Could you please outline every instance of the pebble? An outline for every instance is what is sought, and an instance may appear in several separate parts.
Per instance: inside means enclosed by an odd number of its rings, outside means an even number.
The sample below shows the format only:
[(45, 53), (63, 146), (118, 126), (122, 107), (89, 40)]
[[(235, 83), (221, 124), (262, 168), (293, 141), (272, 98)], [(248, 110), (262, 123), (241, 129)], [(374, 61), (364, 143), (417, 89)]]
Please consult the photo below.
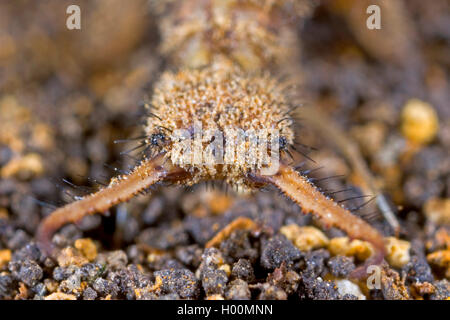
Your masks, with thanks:
[(201, 280), (203, 289), (207, 295), (218, 294), (223, 295), (228, 281), (228, 277), (225, 271), (218, 269), (207, 269), (202, 272)]
[(331, 274), (336, 277), (346, 277), (355, 269), (355, 265), (352, 258), (344, 256), (339, 255), (331, 258), (327, 261), (327, 265)]
[(426, 144), (433, 140), (438, 130), (439, 126), (438, 117), (435, 110), (430, 104), (418, 99), (410, 99), (403, 108), (401, 118), (402, 116), (401, 129), (402, 133), (409, 141), (419, 144)]
[(342, 279), (344, 280), (337, 280), (335, 281), (338, 291), (342, 296), (346, 295), (346, 294), (355, 296), (360, 300), (366, 300), (366, 296), (362, 293), (358, 285), (348, 280)]
[(197, 298), (200, 293), (199, 283), (194, 274), (190, 270), (184, 269), (170, 270), (172, 269), (166, 269), (154, 273), (155, 277), (155, 282), (160, 284), (158, 288), (161, 294), (167, 294), (174, 293), (178, 294), (181, 298), (186, 299), (188, 298), (191, 299)]
[(300, 259), (301, 255), (300, 250), (293, 245), (285, 236), (281, 235), (276, 235), (263, 243), (261, 255), (260, 262), (263, 267), (267, 269), (274, 269), (280, 266), (283, 261), (288, 265), (292, 264), (296, 260)]
[(57, 293), (53, 293), (45, 297), (45, 300), (77, 300), (76, 296), (71, 294), (67, 294), (59, 292), (55, 292)]
[(248, 283), (240, 279), (236, 279), (229, 284), (227, 288), (226, 294), (226, 298), (230, 300), (249, 300), (251, 297), (251, 293), (249, 288)]
[(386, 258), (390, 265), (396, 268), (401, 268), (410, 261), (410, 253), (409, 253), (411, 246), (410, 242), (403, 240), (398, 239), (394, 237), (385, 238), (386, 253)]
[(428, 220), (436, 224), (450, 225), (450, 198), (431, 198), (425, 203), (424, 208), (424, 213)]
[(1, 269), (7, 265), (11, 259), (12, 253), (11, 255), (11, 250), (7, 249), (2, 249), (4, 250), (0, 250), (0, 269)]
[(11, 261), (8, 266), (14, 277), (26, 284), (27, 286), (32, 287), (36, 285), (42, 278), (44, 274), (42, 268), (35, 262), (31, 260), (25, 260), (23, 261)]
[(295, 246), (302, 251), (308, 251), (328, 246), (329, 240), (323, 232), (316, 228), (311, 226), (303, 226), (301, 227), (295, 224), (291, 224), (286, 226), (281, 227), (280, 232), (282, 234), (288, 239), (292, 241)]
[(77, 239), (74, 244), (75, 248), (79, 250), (84, 257), (90, 261), (93, 261), (97, 256), (97, 248), (93, 241), (90, 239), (87, 238), (83, 239)]
[(355, 239), (356, 240), (351, 240), (347, 237), (337, 237), (339, 238), (334, 238), (329, 241), (328, 249), (332, 255), (355, 256), (358, 260), (363, 261), (365, 260), (373, 254), (373, 248), (369, 242), (363, 241)]
[(231, 275), (234, 278), (241, 279), (248, 282), (252, 282), (255, 279), (254, 270), (249, 260), (240, 258), (236, 263), (234, 263), (232, 268)]
[(110, 268), (117, 269), (125, 268), (128, 262), (128, 258), (125, 252), (121, 250), (116, 250), (107, 254), (106, 259), (106, 261)]
[(62, 267), (66, 267), (72, 265), (81, 266), (89, 262), (79, 251), (71, 247), (67, 247), (62, 250), (58, 253), (57, 259), (58, 265)]

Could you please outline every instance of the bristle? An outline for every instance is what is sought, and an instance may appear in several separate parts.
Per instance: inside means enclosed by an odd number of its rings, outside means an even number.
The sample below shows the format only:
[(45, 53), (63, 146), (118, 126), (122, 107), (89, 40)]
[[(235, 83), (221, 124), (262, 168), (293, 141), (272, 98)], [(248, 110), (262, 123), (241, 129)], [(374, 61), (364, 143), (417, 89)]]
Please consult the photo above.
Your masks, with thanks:
[(127, 150), (120, 152), (120, 155), (123, 155), (128, 154), (139, 149), (147, 146), (147, 144), (145, 141), (139, 144), (139, 145)]
[(348, 188), (336, 191), (330, 192), (326, 192), (328, 196), (335, 195), (339, 193), (350, 191), (352, 191), (355, 189), (351, 187), (349, 188)]
[(334, 176), (329, 176), (321, 178), (310, 178), (310, 181), (313, 182), (317, 183), (320, 182), (327, 180), (341, 178), (345, 177), (345, 175), (332, 175)]
[(118, 144), (131, 142), (139, 140), (142, 140), (148, 138), (148, 137), (144, 135), (142, 136), (131, 138), (115, 140), (113, 142), (114, 144)]
[[(316, 172), (324, 168), (324, 166), (322, 166), (312, 169), (300, 171), (300, 173), (304, 175), (308, 175), (312, 173)], [(297, 168), (295, 167), (294, 167), (295, 169)]]
[(297, 150), (293, 150), (296, 152), (301, 155), (308, 160), (314, 163), (316, 163), (316, 161), (311, 158), (307, 153)]
[(337, 203), (342, 203), (348, 201), (364, 198), (370, 197), (374, 197), (370, 195), (359, 195), (361, 196), (356, 196), (347, 198), (342, 200), (337, 201)]
[(57, 209), (57, 205), (54, 204), (47, 201), (43, 201), (31, 196), (28, 198), (32, 199), (32, 201), (39, 205), (39, 206), (49, 208), (53, 210)]
[(124, 170), (118, 168), (105, 163), (104, 165), (103, 163), (104, 167), (105, 167), (112, 170), (117, 173), (119, 173), (123, 175), (127, 175), (131, 172)]
[(351, 212), (356, 212), (373, 201), (375, 198), (376, 200), (376, 196), (360, 196), (363, 197), (370, 197), (372, 198), (362, 204), (356, 207), (357, 208), (350, 209)]
[(79, 186), (72, 183), (66, 179), (62, 179), (63, 182), (73, 188), (81, 191), (87, 193), (92, 193), (94, 190), (94, 188), (85, 186)]
[[(87, 180), (88, 181), (94, 184), (96, 184), (106, 187), (108, 184), (106, 182), (98, 180), (99, 179), (94, 179), (89, 177), (85, 177)], [(79, 177), (84, 177), (82, 176), (81, 176)]]

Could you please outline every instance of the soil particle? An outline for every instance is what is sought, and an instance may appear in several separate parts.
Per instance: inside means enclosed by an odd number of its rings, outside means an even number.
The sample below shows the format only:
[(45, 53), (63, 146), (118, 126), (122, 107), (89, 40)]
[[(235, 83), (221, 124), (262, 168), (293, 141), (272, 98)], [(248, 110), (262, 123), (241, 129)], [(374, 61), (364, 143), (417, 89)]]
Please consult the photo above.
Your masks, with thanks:
[(45, 294), (47, 294), (47, 290), (45, 284), (41, 282), (34, 286), (31, 291), (34, 293), (35, 293), (34, 299), (43, 299)]
[(72, 265), (81, 266), (89, 262), (79, 251), (72, 247), (67, 247), (60, 251), (57, 257), (58, 266), (65, 267)]
[(14, 261), (31, 260), (36, 262), (40, 261), (41, 257), (41, 253), (38, 247), (35, 243), (28, 243), (19, 250), (14, 253), (12, 259)]
[(199, 246), (194, 244), (194, 245), (187, 246), (183, 247), (178, 247), (176, 250), (175, 254), (176, 258), (180, 261), (185, 265), (193, 268), (197, 268), (199, 266), (201, 262), (201, 258), (203, 250)]
[(344, 279), (345, 280), (339, 280), (335, 281), (336, 284), (339, 292), (342, 296), (344, 300), (352, 300), (356, 299), (361, 300), (366, 300), (366, 298), (362, 293), (358, 285), (348, 280)]
[(224, 257), (218, 249), (214, 248), (206, 248), (202, 256), (202, 262), (198, 270), (199, 274), (202, 284), (202, 286), (207, 296), (215, 294), (223, 295), (225, 291), (226, 286), (229, 280), (227, 272), (223, 268), (223, 266), (226, 266)]
[(146, 225), (150, 225), (154, 224), (163, 212), (164, 204), (163, 200), (159, 197), (155, 197), (150, 203), (144, 211), (143, 211), (141, 219)]
[(342, 256), (338, 255), (329, 259), (327, 262), (327, 265), (331, 274), (336, 277), (346, 277), (355, 269), (355, 265), (352, 258), (350, 257)]
[(24, 231), (19, 229), (20, 230), (15, 231), (13, 235), (6, 241), (8, 247), (13, 250), (16, 250), (21, 248), (28, 243), (31, 239), (29, 235)]
[(123, 242), (128, 243), (133, 242), (135, 238), (139, 235), (140, 229), (139, 223), (137, 219), (131, 215), (127, 215), (120, 227), (121, 227), (121, 232), (122, 232), (121, 236)]
[(135, 290), (145, 288), (151, 284), (150, 277), (140, 271), (136, 265), (130, 265), (126, 268), (109, 275), (109, 277), (119, 284), (121, 292), (127, 300), (136, 299)]
[(83, 300), (95, 300), (97, 297), (97, 292), (93, 289), (91, 287), (87, 287), (83, 292)]
[(288, 266), (292, 264), (301, 257), (301, 253), (285, 236), (281, 235), (277, 235), (267, 240), (263, 240), (261, 252), (260, 264), (266, 269), (274, 269), (280, 266), (282, 262), (285, 262)]
[(131, 245), (126, 249), (127, 255), (128, 257), (130, 262), (136, 264), (140, 264), (144, 263), (145, 257), (145, 253), (140, 249), (138, 245)]
[(188, 216), (185, 220), (185, 226), (190, 235), (194, 238), (195, 242), (204, 245), (207, 241), (211, 239), (218, 230), (227, 224), (220, 221), (224, 220), (220, 217), (208, 217), (200, 218), (192, 216)]
[(261, 291), (257, 298), (259, 300), (286, 300), (288, 297), (287, 293), (283, 290), (277, 286), (271, 285), (269, 283), (265, 283), (259, 286), (259, 287)]
[(309, 271), (305, 271), (300, 275), (301, 277), (300, 285), (298, 290), (300, 299), (305, 300), (313, 299), (316, 300), (339, 300), (343, 298), (339, 293), (336, 284), (332, 281), (324, 281), (321, 277), (317, 277)]
[(403, 108), (402, 113), (402, 118), (401, 129), (404, 136), (411, 141), (418, 144), (425, 144), (430, 142), (435, 136), (438, 130), (438, 117), (434, 108), (429, 103), (416, 99), (410, 99)]
[(444, 279), (434, 283), (435, 289), (435, 291), (430, 297), (431, 300), (448, 300), (450, 297), (450, 283), (448, 280)]
[(264, 227), (268, 228), (274, 232), (277, 232), (281, 227), (285, 218), (286, 214), (284, 211), (278, 210), (274, 208), (267, 208), (269, 209), (264, 208), (256, 218), (256, 220), (259, 224), (264, 226)]
[(251, 262), (255, 262), (258, 256), (258, 252), (252, 245), (249, 238), (249, 232), (244, 230), (237, 230), (231, 234), (231, 236), (220, 244), (220, 249), (228, 259), (226, 260), (230, 263), (239, 259), (244, 258), (250, 260)]
[(224, 264), (225, 259), (224, 258), (222, 254), (218, 249), (214, 248), (206, 248), (202, 256), (202, 263), (200, 267), (201, 271), (204, 268), (217, 268)]
[(386, 249), (387, 253), (386, 258), (390, 265), (396, 268), (400, 268), (410, 261), (410, 250), (411, 246), (410, 242), (398, 239), (394, 237), (385, 237)]
[(426, 282), (422, 282), (424, 283), (416, 282), (418, 283), (413, 283), (410, 287), (413, 296), (417, 297), (418, 296), (419, 296), (423, 298), (428, 297), (435, 292), (435, 288), (432, 283)]
[(185, 267), (177, 260), (172, 258), (170, 254), (164, 253), (162, 254), (149, 254), (147, 258), (147, 267), (151, 270), (158, 271), (156, 270), (169, 269), (184, 269)]
[(336, 255), (355, 256), (358, 260), (363, 261), (372, 255), (373, 251), (372, 245), (366, 241), (362, 241), (357, 239), (352, 240), (347, 237), (341, 237), (339, 238), (332, 238), (329, 243), (328, 249), (332, 255)]
[(5, 273), (1, 273), (0, 276), (0, 299), (12, 299), (16, 292), (15, 288), (17, 287), (17, 284), (15, 279), (11, 274)]
[(57, 293), (53, 293), (45, 297), (45, 300), (76, 300), (76, 296), (69, 294), (62, 293), (60, 292), (55, 292)]
[(100, 296), (105, 297), (109, 295), (111, 295), (112, 298), (116, 298), (119, 292), (119, 288), (117, 284), (115, 282), (101, 278), (97, 278), (93, 283), (92, 287)]
[(77, 270), (65, 280), (63, 280), (60, 284), (59, 289), (61, 292), (74, 294), (78, 297), (81, 293), (81, 271), (78, 267)]
[(417, 207), (421, 207), (426, 201), (430, 199), (438, 196), (443, 191), (445, 187), (443, 183), (439, 181), (432, 180), (428, 180), (423, 174), (418, 174), (409, 176), (405, 181), (403, 188), (406, 200), (411, 204)]
[(161, 227), (157, 228), (149, 228), (145, 230), (139, 235), (138, 242), (143, 243), (158, 249), (165, 250), (178, 246), (183, 245), (188, 245), (189, 238), (188, 235), (184, 229), (180, 227), (175, 227), (171, 228), (167, 227)]
[(444, 274), (445, 278), (450, 278), (450, 250), (441, 250), (433, 252), (427, 255), (427, 259), (428, 261), (435, 270), (439, 274)]
[(230, 283), (227, 288), (225, 297), (228, 299), (233, 300), (249, 300), (251, 297), (251, 293), (247, 282), (240, 279), (236, 279), (231, 282)]
[(328, 271), (327, 267), (326, 266), (327, 259), (329, 259), (330, 255), (330, 254), (327, 250), (323, 249), (322, 249), (311, 251), (305, 254), (304, 260), (306, 261), (306, 270), (313, 274), (317, 276), (324, 276)]
[(27, 232), (32, 233), (36, 228), (39, 222), (39, 216), (36, 203), (32, 198), (23, 195), (17, 194), (13, 194), (12, 198), (11, 209), (12, 213), (16, 215), (17, 219), (15, 219), (15, 225), (23, 229)]
[(162, 268), (160, 269), (185, 269), (185, 266), (177, 260), (175, 259), (167, 259)]
[(175, 270), (168, 269), (154, 272), (156, 282), (161, 281), (161, 285), (159, 287), (160, 294), (164, 295), (169, 294), (176, 294), (180, 297), (184, 299), (194, 299), (198, 297), (200, 293), (199, 283), (194, 274), (190, 271), (186, 269), (179, 269)]
[(52, 293), (56, 291), (57, 289), (59, 284), (58, 283), (56, 280), (49, 278), (45, 278), (43, 282), (47, 290), (47, 292)]
[(285, 264), (282, 264), (281, 267), (275, 269), (273, 273), (269, 274), (267, 278), (267, 282), (273, 285), (277, 286), (282, 289), (286, 292), (286, 294), (290, 295), (297, 291), (298, 285), (299, 287), (300, 278), (299, 274), (294, 271), (286, 269)]
[(91, 261), (95, 259), (97, 255), (97, 249), (94, 243), (91, 239), (77, 239), (74, 244), (75, 248), (79, 250), (89, 261)]
[(69, 224), (61, 229), (60, 231), (53, 236), (53, 242), (56, 246), (61, 247), (66, 247), (72, 245), (75, 241), (76, 240), (82, 238), (82, 233), (78, 228), (71, 224)]
[(23, 261), (11, 261), (8, 267), (13, 276), (18, 280), (26, 284), (27, 286), (32, 287), (36, 285), (43, 277), (43, 270), (35, 261), (31, 260), (25, 260)]
[(246, 259), (241, 258), (235, 263), (233, 265), (231, 274), (232, 278), (242, 279), (243, 280), (247, 282), (251, 282), (255, 280), (254, 270), (252, 265), (250, 261)]
[[(81, 279), (86, 282), (90, 284), (94, 282), (98, 277), (102, 277), (105, 273), (105, 269), (104, 265), (97, 263), (87, 263), (81, 267)], [(55, 273), (54, 276), (55, 280), (59, 280), (55, 278)]]
[[(435, 198), (431, 198), (425, 203), (424, 208), (424, 212), (428, 220), (434, 223), (439, 224), (450, 225), (450, 198), (443, 199)], [(450, 172), (450, 165), (449, 163), (447, 171), (448, 169)]]
[(395, 271), (391, 269), (387, 268), (382, 270), (381, 275), (381, 290), (385, 300), (409, 300), (410, 298), (409, 290), (408, 289), (401, 280), (399, 274)]
[(4, 166), (5, 164), (9, 162), (13, 155), (13, 151), (11, 149), (4, 145), (0, 145), (0, 166)]
[(207, 296), (208, 295), (217, 294), (224, 295), (226, 285), (228, 281), (228, 276), (224, 270), (216, 269), (208, 269), (203, 271), (201, 276), (202, 286)]
[(309, 251), (313, 249), (317, 249), (328, 245), (329, 241), (323, 232), (314, 227), (309, 226), (305, 226), (301, 227), (295, 224), (289, 224), (291, 225), (283, 226), (280, 230), (280, 232), (293, 242), (293, 243), (299, 250), (304, 251)]
[(422, 283), (425, 282), (433, 282), (434, 278), (430, 267), (427, 262), (425, 258), (421, 256), (416, 255), (411, 257), (411, 261), (405, 265), (402, 269), (402, 276), (405, 278), (405, 282), (407, 285), (418, 282)]
[(218, 232), (214, 236), (214, 237), (207, 242), (205, 246), (208, 248), (211, 247), (218, 247), (235, 232), (239, 230), (246, 230), (253, 231), (257, 229), (257, 226), (253, 220), (246, 217), (238, 217), (229, 223)]
[(121, 250), (117, 250), (109, 253), (106, 258), (106, 261), (109, 267), (113, 269), (120, 269), (125, 268), (128, 262), (128, 260), (127, 256), (125, 252)]
[(62, 281), (66, 279), (76, 272), (79, 268), (79, 267), (71, 265), (72, 266), (64, 267), (58, 267), (54, 268), (53, 273), (53, 279), (57, 281)]
[(427, 242), (427, 247), (430, 252), (432, 252), (440, 250), (445, 250), (446, 248), (450, 248), (450, 225), (447, 226), (439, 227), (436, 231), (431, 233), (428, 238), (426, 244)]

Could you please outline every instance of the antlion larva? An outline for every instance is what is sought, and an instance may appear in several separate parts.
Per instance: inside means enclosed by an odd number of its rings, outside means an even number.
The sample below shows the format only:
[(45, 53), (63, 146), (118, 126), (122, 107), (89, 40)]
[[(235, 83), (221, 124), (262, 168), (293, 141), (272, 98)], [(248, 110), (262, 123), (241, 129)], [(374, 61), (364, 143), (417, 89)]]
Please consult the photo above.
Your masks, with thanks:
[[(155, 86), (145, 130), (143, 142), (149, 149), (141, 162), (131, 173), (114, 178), (108, 186), (93, 194), (56, 210), (41, 223), (37, 235), (38, 242), (46, 252), (52, 252), (51, 235), (64, 224), (78, 221), (86, 215), (104, 212), (113, 205), (127, 200), (153, 185), (165, 181), (183, 185), (190, 185), (209, 180), (223, 180), (241, 190), (246, 191), (269, 185), (275, 186), (300, 206), (304, 212), (311, 212), (329, 227), (334, 226), (346, 231), (350, 237), (368, 241), (374, 246), (375, 253), (365, 264), (380, 264), (385, 254), (383, 238), (373, 227), (318, 191), (307, 178), (294, 170), (289, 163), (290, 150), (295, 150), (293, 143), (294, 138), (293, 121), (291, 114), (290, 93), (285, 83), (279, 81), (269, 72), (255, 71), (246, 63), (235, 61), (233, 54), (243, 49), (239, 41), (237, 46), (231, 46), (224, 50), (217, 50), (215, 45), (205, 49), (210, 58), (203, 61), (201, 67), (191, 66), (191, 60), (183, 62), (177, 72), (165, 72)], [(181, 3), (171, 1), (171, 8), (177, 12), (187, 6), (206, 8), (212, 12), (223, 12), (233, 8), (233, 14), (238, 14), (238, 5), (259, 13), (261, 21), (267, 21), (276, 12), (282, 16), (284, 10), (303, 1), (219, 1), (192, 0)], [(195, 156), (199, 153), (217, 156), (220, 148), (215, 148), (218, 135), (196, 138), (196, 127), (201, 127), (202, 132), (219, 132), (225, 146), (235, 146), (232, 158), (225, 147), (224, 161), (196, 161)], [(248, 138), (254, 132), (266, 132), (270, 147), (259, 148), (257, 153), (252, 153), (252, 139), (240, 140), (236, 132), (244, 132)], [(190, 154), (187, 149), (180, 148), (180, 144), (193, 139), (199, 149)], [(271, 35), (277, 36), (272, 24), (261, 23), (257, 25)], [(249, 48), (256, 53), (266, 48), (264, 40)], [(268, 61), (260, 59), (257, 66), (267, 70)], [(209, 25), (211, 33), (219, 32), (214, 23)], [(355, 275), (363, 277), (365, 268), (360, 268)], [(199, 28), (190, 37), (205, 30)], [(182, 138), (176, 134), (181, 131), (185, 134)], [(241, 157), (250, 153), (254, 157)], [(168, 16), (175, 13), (169, 11)], [(274, 153), (278, 156), (272, 159)], [(243, 14), (240, 19), (247, 16)]]

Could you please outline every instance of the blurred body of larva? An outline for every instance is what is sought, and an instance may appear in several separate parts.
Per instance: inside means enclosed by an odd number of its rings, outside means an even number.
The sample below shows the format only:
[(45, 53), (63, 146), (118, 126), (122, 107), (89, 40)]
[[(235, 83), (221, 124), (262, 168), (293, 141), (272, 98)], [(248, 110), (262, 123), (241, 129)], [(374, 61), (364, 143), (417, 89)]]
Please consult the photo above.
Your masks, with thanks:
[[(242, 43), (238, 41), (236, 46), (218, 50), (215, 45), (192, 51), (202, 55), (201, 50), (206, 50), (209, 58), (202, 61), (201, 66), (192, 65), (191, 60), (182, 62), (179, 72), (165, 72), (155, 86), (151, 107), (145, 128), (145, 137), (142, 144), (149, 150), (142, 161), (131, 173), (113, 179), (107, 187), (82, 199), (58, 209), (42, 221), (37, 234), (38, 242), (47, 253), (52, 253), (51, 237), (62, 225), (79, 221), (86, 215), (104, 212), (113, 205), (130, 199), (137, 194), (162, 181), (183, 185), (190, 185), (209, 180), (223, 180), (241, 190), (246, 191), (269, 185), (275, 186), (300, 206), (305, 213), (311, 212), (328, 226), (334, 226), (347, 232), (350, 237), (368, 241), (374, 246), (375, 254), (365, 265), (381, 263), (385, 253), (383, 238), (373, 227), (317, 190), (307, 179), (289, 166), (290, 152), (296, 149), (293, 145), (294, 134), (289, 92), (270, 73), (256, 71), (243, 61), (255, 59), (259, 68), (268, 69), (267, 65), (278, 59), (275, 50), (269, 61), (253, 55), (270, 46), (266, 42), (266, 37), (254, 37), (252, 41), (261, 42), (244, 50), (249, 54), (245, 60), (236, 59), (235, 55), (242, 50)], [(235, 159), (226, 163), (212, 163), (180, 162), (175, 153), (178, 140), (173, 138), (176, 130), (185, 130), (192, 139), (194, 123), (200, 123), (204, 130), (225, 132), (224, 138), (229, 140), (229, 128), (246, 131), (266, 129), (275, 130), (279, 135), (276, 140), (279, 154), (277, 170), (268, 176), (264, 171), (266, 166), (257, 161), (247, 162), (245, 158), (239, 158), (239, 152), (246, 152), (249, 146), (243, 143), (243, 150), (237, 150)], [(242, 23), (258, 12), (258, 26), (275, 38), (280, 35), (273, 31), (273, 25), (264, 22), (303, 1), (288, 0), (276, 2), (272, 1), (222, 1), (188, 0), (187, 4), (210, 12), (206, 21), (213, 34), (219, 32), (222, 25), (212, 22), (211, 14), (220, 16), (238, 10), (237, 4), (243, 5), (246, 13), (251, 9), (252, 15), (244, 14), (240, 16)], [(186, 9), (181, 5), (166, 14), (166, 19), (173, 19), (173, 15), (179, 16), (177, 22), (183, 24), (182, 11)], [(359, 269), (355, 276), (365, 277), (365, 267)], [(206, 38), (207, 33), (198, 38), (210, 43), (214, 40)], [(191, 36), (206, 31), (199, 27)], [(192, 40), (186, 32), (186, 41)], [(200, 143), (200, 149), (209, 144)], [(274, 151), (266, 149), (267, 153)]]

